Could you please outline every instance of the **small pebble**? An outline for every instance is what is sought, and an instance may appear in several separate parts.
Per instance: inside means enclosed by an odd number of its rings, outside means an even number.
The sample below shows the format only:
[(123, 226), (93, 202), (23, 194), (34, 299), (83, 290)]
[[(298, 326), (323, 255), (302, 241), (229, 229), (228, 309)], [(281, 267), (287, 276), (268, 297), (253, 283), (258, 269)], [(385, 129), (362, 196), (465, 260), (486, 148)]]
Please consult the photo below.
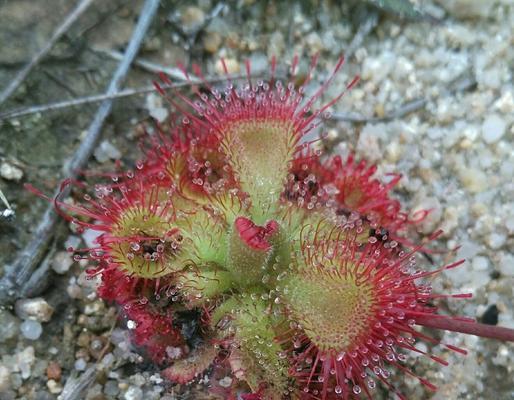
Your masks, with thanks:
[(482, 171), (478, 169), (474, 168), (462, 168), (458, 170), (459, 174), (459, 178), (464, 186), (469, 192), (474, 193), (479, 193), (485, 190), (488, 185), (489, 181), (487, 175)]
[(219, 385), (225, 388), (227, 388), (231, 386), (232, 384), (232, 377), (231, 379), (228, 375), (220, 380), (219, 381)]
[(204, 49), (208, 52), (212, 54), (216, 53), (221, 45), (222, 41), (221, 35), (217, 32), (210, 32), (205, 35), (203, 39), (203, 43)]
[(18, 334), (19, 330), (19, 320), (8, 311), (4, 309), (0, 308), (0, 343), (3, 343), (13, 338)]
[(0, 393), (7, 391), (10, 387), (10, 374), (8, 368), (3, 365), (0, 364)]
[(131, 376), (130, 376), (129, 380), (133, 385), (134, 386), (141, 387), (147, 382), (147, 378), (142, 374), (141, 373), (137, 373)]
[(514, 277), (514, 255), (510, 254), (503, 254), (500, 258), (500, 260), (498, 266), (501, 274), (508, 277)]
[(65, 241), (64, 244), (64, 248), (68, 250), (70, 248), (74, 250), (75, 249), (79, 246), (81, 241), (80, 237), (73, 235), (69, 235)]
[(472, 262), (472, 266), (475, 271), (484, 271), (488, 269), (489, 263), (488, 259), (485, 257), (481, 256), (477, 256), (475, 257), (474, 257)]
[(105, 140), (100, 143), (100, 145), (94, 150), (94, 157), (99, 163), (103, 163), (109, 160), (109, 159), (114, 160), (121, 158), (121, 152), (113, 145), (109, 141)]
[(46, 301), (45, 299), (38, 297), (39, 298), (28, 299), (24, 299), (18, 300), (15, 304), (15, 311), (18, 317), (25, 320), (30, 319), (41, 322), (48, 322), (51, 318), (53, 314), (54, 310)]
[(498, 320), (499, 312), (498, 307), (494, 304), (487, 309), (480, 319), (481, 322), (485, 324), (492, 325), (496, 325), (498, 324)]
[(501, 139), (505, 132), (507, 124), (506, 124), (505, 120), (497, 115), (494, 114), (487, 117), (484, 121), (482, 125), (482, 133), (484, 141), (488, 144), (494, 143)]
[(108, 400), (104, 395), (102, 392), (103, 388), (101, 384), (100, 383), (96, 383), (88, 388), (87, 393), (84, 399), (87, 400)]
[(190, 6), (185, 9), (181, 16), (182, 29), (188, 34), (194, 33), (196, 31), (204, 24), (205, 18), (205, 14), (203, 10), (199, 8), (194, 6)]
[[(240, 67), (239, 63), (236, 59), (230, 58), (226, 58), (225, 60), (224, 58), (225, 65), (227, 69), (228, 74), (234, 74), (239, 72), (240, 71)], [(225, 71), (222, 63), (220, 59), (219, 61), (217, 61), (215, 66), (215, 70), (218, 75), (222, 75), (225, 74)]]
[(102, 300), (98, 300), (91, 303), (86, 304), (84, 310), (84, 314), (89, 315), (97, 315), (101, 313), (101, 311), (105, 310), (105, 305)]
[(460, 246), (456, 256), (457, 260), (462, 258), (466, 259), (470, 259), (474, 257), (475, 255), (479, 253), (480, 249), (480, 248), (475, 242), (471, 241), (466, 241)]
[(489, 16), (492, 11), (495, 2), (491, 1), (477, 0), (448, 0), (440, 2), (443, 7), (453, 16), (460, 18), (485, 18)]
[[(35, 362), (35, 352), (33, 346), (29, 346), (21, 351), (17, 353), (15, 357), (16, 361), (15, 371), (20, 371), (22, 379), (26, 379), (30, 377), (32, 368)], [(13, 376), (11, 376), (11, 380), (13, 381)]]
[(61, 367), (58, 362), (55, 361), (51, 361), (46, 369), (47, 378), (51, 379), (55, 381), (59, 381), (61, 378), (62, 371)]
[(499, 110), (504, 113), (511, 113), (514, 109), (514, 96), (512, 91), (507, 91), (495, 102), (494, 106)]
[(88, 347), (90, 343), (90, 334), (86, 331), (84, 331), (80, 333), (77, 339), (77, 343), (79, 347)]
[(74, 261), (73, 260), (72, 254), (66, 251), (60, 251), (55, 254), (52, 263), (52, 269), (58, 274), (65, 274), (68, 272)]
[(87, 363), (83, 358), (80, 358), (75, 361), (74, 366), (75, 370), (79, 371), (83, 371), (86, 369)]
[(504, 245), (506, 241), (506, 237), (504, 234), (493, 232), (495, 233), (490, 234), (488, 238), (487, 243), (491, 249), (495, 250), (498, 249)]
[(61, 385), (59, 383), (52, 379), (51, 379), (47, 381), (47, 387), (52, 394), (57, 394), (61, 393), (62, 389), (63, 389)]
[(82, 238), (88, 248), (94, 248), (98, 246), (96, 242), (95, 242), (98, 237), (103, 233), (101, 232), (96, 230), (90, 229), (86, 229), (82, 235)]
[(113, 398), (118, 394), (120, 390), (119, 390), (117, 382), (112, 380), (109, 380), (104, 386), (104, 394)]
[(158, 385), (162, 383), (163, 381), (162, 377), (157, 373), (155, 374), (150, 376), (149, 381), (155, 383)]
[(3, 161), (0, 165), (0, 176), (5, 179), (8, 180), (17, 182), (21, 180), (23, 177), (23, 171), (19, 168), (5, 161)]
[(154, 93), (149, 93), (146, 98), (146, 108), (152, 117), (159, 122), (165, 121), (168, 116), (168, 109), (163, 106), (163, 102), (162, 97)]
[(130, 386), (127, 390), (124, 395), (124, 399), (127, 400), (142, 400), (143, 398), (143, 392), (141, 388), (134, 386)]
[(41, 324), (37, 321), (33, 320), (26, 320), (20, 325), (20, 329), (22, 334), (26, 339), (33, 340), (38, 340), (42, 333), (42, 328)]

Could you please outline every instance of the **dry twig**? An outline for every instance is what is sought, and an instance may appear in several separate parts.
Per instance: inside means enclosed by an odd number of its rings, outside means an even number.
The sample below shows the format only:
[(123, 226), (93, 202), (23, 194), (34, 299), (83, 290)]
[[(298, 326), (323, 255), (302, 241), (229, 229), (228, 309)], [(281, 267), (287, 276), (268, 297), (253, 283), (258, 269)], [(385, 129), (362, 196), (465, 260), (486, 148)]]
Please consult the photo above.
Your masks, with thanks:
[(81, 376), (77, 378), (73, 377), (68, 378), (62, 392), (60, 396), (63, 400), (77, 400), (85, 398), (85, 396), (89, 387), (94, 381), (96, 379), (97, 373), (96, 367), (95, 365), (88, 368)]
[[(39, 262), (46, 252), (47, 246), (53, 235), (57, 218), (53, 205), (49, 205), (34, 233), (32, 239), (18, 255), (12, 267), (0, 281), (0, 303), (11, 301), (19, 294), (17, 289), (27, 282)], [(107, 94), (112, 95), (118, 92), (121, 85), (152, 21), (157, 11), (159, 0), (146, 0), (143, 6), (139, 20), (134, 30), (123, 59), (118, 66), (108, 87)], [(63, 169), (64, 174), (71, 177), (76, 177), (77, 171), (84, 166), (91, 154), (100, 134), (101, 128), (112, 107), (112, 99), (103, 101), (97, 111), (84, 139), (70, 160), (65, 165)], [(61, 191), (58, 189), (53, 196), (67, 196), (68, 190)]]
[[(111, 94), (104, 94), (94, 95), (42, 105), (37, 105), (19, 109), (10, 110), (0, 114), (0, 121), (49, 111), (53, 111), (65, 108), (89, 104), (106, 100), (110, 100), (148, 93), (156, 91), (155, 86), (152, 85), (139, 88), (130, 88)], [(201, 82), (210, 83), (225, 82), (229, 79), (234, 80), (247, 79), (247, 74), (238, 74), (236, 75), (226, 75), (218, 77), (207, 77)], [(161, 88), (165, 90), (172, 89), (194, 85), (196, 81), (187, 81), (175, 83), (170, 85), (162, 84)], [(252, 78), (256, 78), (260, 76), (252, 76)]]
[(0, 212), (0, 217), (7, 219), (13, 218), (15, 214), (10, 205), (7, 199), (1, 190), (0, 191), (0, 199), (1, 203), (3, 203), (6, 208)]
[[(428, 96), (423, 98), (417, 99), (405, 103), (389, 114), (383, 117), (366, 117), (358, 114), (334, 112), (331, 116), (332, 120), (354, 123), (371, 123), (386, 122), (402, 118), (411, 113), (424, 108), (431, 99)], [(442, 91), (441, 97), (453, 95), (470, 89), (476, 85), (476, 81), (470, 72), (462, 78), (458, 79), (446, 90)]]
[(82, 0), (74, 10), (70, 13), (59, 27), (55, 31), (50, 39), (43, 48), (36, 53), (28, 64), (19, 71), (17, 75), (5, 89), (0, 94), (0, 105), (6, 101), (15, 91), (19, 86), (23, 82), (30, 72), (51, 49), (60, 38), (87, 9), (92, 4), (93, 0)]
[[(166, 67), (144, 59), (137, 58), (133, 64), (147, 71), (157, 74), (163, 72), (172, 78), (182, 81), (186, 80), (186, 76), (184, 75), (183, 71), (178, 68)], [(111, 58), (120, 61), (124, 55), (121, 53), (113, 50), (98, 48), (92, 48), (93, 51), (107, 56)], [(189, 74), (189, 79), (192, 81), (200, 82), (201, 80), (193, 75)]]
[(351, 59), (355, 52), (362, 44), (364, 40), (369, 34), (377, 25), (379, 16), (376, 10), (371, 9), (366, 11), (366, 15), (364, 21), (360, 24), (358, 29), (352, 40), (347, 48), (346, 48), (344, 53), (347, 60)]

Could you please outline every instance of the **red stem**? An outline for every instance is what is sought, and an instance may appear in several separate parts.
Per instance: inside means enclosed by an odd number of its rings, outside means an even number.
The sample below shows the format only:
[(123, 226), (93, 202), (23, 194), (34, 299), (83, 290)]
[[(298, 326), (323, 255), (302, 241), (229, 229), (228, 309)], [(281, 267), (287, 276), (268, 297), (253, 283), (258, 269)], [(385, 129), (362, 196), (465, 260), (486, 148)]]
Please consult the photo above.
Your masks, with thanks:
[(433, 318), (424, 316), (416, 317), (416, 323), (426, 327), (458, 332), (482, 337), (495, 339), (503, 341), (509, 341), (514, 342), (514, 329), (507, 328), (473, 322), (469, 322), (452, 319), (451, 317), (447, 318)]

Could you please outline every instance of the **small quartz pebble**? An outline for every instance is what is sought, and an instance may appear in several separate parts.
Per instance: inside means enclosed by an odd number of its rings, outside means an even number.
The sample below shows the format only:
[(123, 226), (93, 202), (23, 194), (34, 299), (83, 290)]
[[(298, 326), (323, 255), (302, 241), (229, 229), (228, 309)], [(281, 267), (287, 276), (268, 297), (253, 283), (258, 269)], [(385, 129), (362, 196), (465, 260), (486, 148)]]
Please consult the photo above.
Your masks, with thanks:
[(460, 179), (465, 188), (472, 193), (479, 193), (485, 190), (489, 183), (488, 179), (486, 174), (480, 170), (476, 168), (463, 168), (458, 169)]
[(21, 180), (23, 176), (23, 171), (19, 168), (14, 165), (11, 164), (4, 161), (0, 165), (0, 176), (6, 180), (15, 181), (17, 182)]
[(490, 248), (495, 250), (498, 249), (504, 245), (506, 241), (506, 237), (504, 234), (500, 233), (493, 232), (489, 237), (487, 241), (487, 245), (488, 244)]
[(16, 361), (16, 364), (13, 371), (20, 371), (22, 379), (26, 379), (31, 376), (32, 368), (36, 360), (34, 347), (30, 346), (21, 351), (17, 353), (15, 357)]
[(505, 254), (501, 256), (498, 266), (499, 266), (500, 273), (505, 276), (512, 277), (514, 277), (514, 255), (510, 254)]
[(83, 371), (85, 370), (87, 365), (86, 361), (82, 358), (80, 358), (75, 361), (74, 368), (78, 371)]
[(127, 390), (124, 395), (124, 399), (127, 400), (142, 400), (143, 398), (143, 392), (141, 388), (134, 386), (130, 386)]
[(472, 262), (472, 266), (475, 271), (484, 271), (488, 269), (489, 262), (487, 258), (482, 256), (478, 256), (474, 257)]
[(58, 274), (64, 274), (68, 272), (73, 262), (72, 254), (68, 252), (65, 251), (61, 251), (56, 253), (53, 259), (52, 264), (52, 269)]
[(219, 380), (220, 387), (221, 386), (225, 388), (226, 388), (230, 387), (232, 383), (232, 379), (228, 376), (227, 376)]
[(506, 124), (505, 120), (497, 115), (494, 114), (487, 117), (484, 121), (482, 125), (482, 132), (483, 138), (486, 143), (491, 144), (496, 142), (501, 139), (505, 132), (507, 124)]
[(42, 333), (42, 328), (41, 324), (37, 321), (28, 319), (30, 320), (28, 320), (24, 321), (20, 326), (20, 328), (21, 332), (26, 339), (33, 340), (38, 340)]
[(152, 117), (159, 122), (163, 122), (168, 116), (168, 109), (165, 107), (163, 105), (162, 97), (154, 93), (150, 93), (146, 98), (146, 108)]
[(54, 310), (43, 298), (35, 298), (31, 299), (22, 299), (17, 301), (15, 305), (15, 309), (16, 315), (22, 319), (30, 319), (41, 322), (48, 322), (51, 318), (53, 314)]
[(10, 385), (10, 374), (8, 368), (3, 365), (0, 364), (0, 393), (6, 392), (9, 389)]
[[(240, 71), (240, 67), (239, 63), (236, 59), (230, 58), (228, 58), (224, 60), (224, 61), (228, 74), (232, 74), (237, 73)], [(225, 72), (223, 64), (221, 61), (217, 61), (215, 66), (216, 74), (221, 75), (225, 74)]]
[(47, 387), (52, 394), (57, 394), (61, 393), (62, 389), (63, 389), (61, 385), (59, 383), (52, 379), (51, 379), (47, 381)]
[(101, 234), (99, 231), (91, 229), (86, 229), (82, 235), (82, 238), (88, 248), (93, 248), (97, 247), (97, 245), (95, 241)]
[(114, 160), (121, 158), (121, 152), (113, 145), (109, 141), (104, 140), (100, 144), (94, 151), (94, 157), (98, 162), (103, 163), (109, 160), (109, 159)]
[(205, 14), (203, 10), (199, 8), (194, 6), (190, 6), (185, 9), (182, 14), (180, 19), (182, 24), (181, 26), (184, 31), (188, 34), (194, 33), (204, 24), (205, 18)]
[[(203, 45), (205, 50), (212, 54), (216, 53), (222, 43), (222, 39), (221, 35), (217, 32), (209, 32), (208, 34), (204, 36), (203, 41)], [(252, 68), (253, 70), (253, 66), (252, 64)]]

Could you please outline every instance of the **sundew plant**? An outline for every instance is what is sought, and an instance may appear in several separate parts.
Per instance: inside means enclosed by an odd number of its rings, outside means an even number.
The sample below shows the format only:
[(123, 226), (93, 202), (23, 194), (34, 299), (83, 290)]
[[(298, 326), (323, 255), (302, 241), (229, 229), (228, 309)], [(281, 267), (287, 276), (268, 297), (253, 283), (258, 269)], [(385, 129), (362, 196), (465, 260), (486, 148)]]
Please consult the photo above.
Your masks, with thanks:
[[(462, 259), (437, 267), (423, 264), (418, 256), (441, 232), (436, 232), (416, 246), (408, 237), (408, 229), (424, 218), (428, 210), (412, 216), (390, 194), (401, 175), (392, 175), (386, 184), (375, 178), (376, 168), (351, 156), (345, 158), (321, 154), (305, 137), (322, 123), (329, 109), (345, 92), (321, 106), (316, 106), (343, 64), (341, 57), (329, 78), (311, 95), (305, 96), (305, 87), (311, 83), (316, 64), (315, 57), (301, 86), (296, 84), (297, 59), (291, 63), (289, 81), (276, 80), (274, 60), (267, 80), (253, 81), (247, 64), (248, 79), (240, 86), (229, 79), (221, 90), (203, 82), (191, 99), (179, 92), (168, 93), (157, 83), (156, 87), (180, 117), (148, 136), (143, 157), (131, 171), (113, 173), (110, 178), (91, 187), (75, 185), (79, 191), (91, 189), (78, 203), (54, 199), (57, 210), (79, 229), (92, 229), (100, 232), (95, 248), (73, 249), (76, 259), (88, 258), (96, 265), (87, 272), (101, 279), (97, 294), (104, 299), (119, 304), (135, 346), (162, 369), (162, 375), (174, 383), (188, 383), (200, 376), (210, 378), (207, 385), (214, 396), (230, 399), (342, 399), (373, 398), (378, 384), (405, 400), (390, 376), (392, 370), (415, 378), (432, 391), (437, 387), (407, 367), (409, 355), (415, 352), (445, 366), (445, 358), (416, 348), (418, 340), (440, 345), (463, 355), (466, 351), (431, 337), (420, 325), (489, 336), (473, 319), (439, 314), (436, 305), (439, 298), (467, 298), (468, 294), (434, 292), (430, 283), (441, 272), (462, 265)], [(188, 318), (200, 326), (193, 342), (182, 325)], [(233, 378), (220, 384), (220, 378), (228, 374)], [(347, 84), (346, 91), (358, 82), (356, 78)]]

